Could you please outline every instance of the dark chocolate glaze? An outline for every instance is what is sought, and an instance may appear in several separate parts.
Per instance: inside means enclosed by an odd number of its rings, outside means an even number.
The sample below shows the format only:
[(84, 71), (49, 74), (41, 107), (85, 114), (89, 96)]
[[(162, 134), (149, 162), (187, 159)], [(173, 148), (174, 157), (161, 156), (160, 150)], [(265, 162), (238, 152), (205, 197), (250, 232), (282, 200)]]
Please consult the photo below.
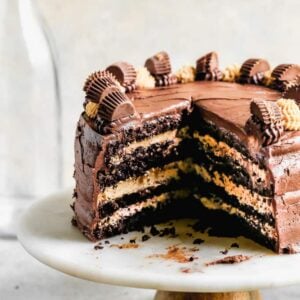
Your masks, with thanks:
[(136, 129), (149, 122), (165, 116), (177, 118), (182, 115), (182, 111), (193, 111), (206, 121), (210, 122), (234, 135), (237, 140), (245, 147), (253, 158), (262, 161), (269, 174), (270, 185), (273, 189), (273, 202), (278, 239), (276, 246), (277, 252), (297, 252), (300, 240), (300, 166), (298, 162), (300, 158), (300, 131), (285, 132), (279, 142), (263, 148), (259, 140), (254, 136), (247, 135), (244, 126), (250, 115), (250, 101), (254, 98), (260, 98), (273, 101), (281, 97), (280, 93), (264, 87), (254, 85), (219, 82), (208, 82), (203, 81), (184, 84), (180, 84), (149, 90), (137, 90), (127, 95), (133, 100), (138, 116), (132, 121), (111, 124), (107, 134), (95, 132), (93, 124), (81, 116), (78, 123), (75, 144), (75, 159), (76, 199), (74, 207), (77, 223), (80, 229), (91, 239), (95, 239), (92, 233), (96, 226), (97, 221), (101, 218), (97, 209), (97, 196), (100, 191), (97, 179), (97, 172), (106, 167), (104, 158), (107, 147), (111, 142), (126, 140), (126, 133), (131, 128)]

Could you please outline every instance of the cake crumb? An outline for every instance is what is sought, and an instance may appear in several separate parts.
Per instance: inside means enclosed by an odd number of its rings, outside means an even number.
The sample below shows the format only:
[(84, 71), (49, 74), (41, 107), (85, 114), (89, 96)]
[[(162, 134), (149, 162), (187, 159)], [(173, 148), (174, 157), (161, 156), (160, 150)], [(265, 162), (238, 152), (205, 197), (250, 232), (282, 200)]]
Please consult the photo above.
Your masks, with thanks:
[(101, 246), (101, 244), (98, 244), (94, 246), (94, 249), (97, 250), (101, 250), (105, 247)]
[(146, 234), (142, 236), (142, 242), (144, 242), (150, 239), (150, 236)]
[[(107, 240), (106, 239), (104, 243), (106, 244), (110, 244), (111, 243)], [(122, 237), (121, 239), (123, 239)]]
[(150, 233), (152, 236), (157, 236), (159, 233), (158, 229), (154, 226), (151, 226)]
[(224, 255), (228, 254), (228, 249), (224, 249), (226, 250), (221, 250), (220, 253)]
[(250, 256), (240, 255), (236, 255), (232, 256), (228, 256), (221, 259), (209, 262), (204, 265), (208, 266), (220, 264), (230, 264), (241, 263), (241, 262), (249, 260), (251, 258)]
[(189, 251), (194, 252), (200, 251), (199, 250), (199, 248), (197, 247), (193, 247), (189, 248)]
[(194, 244), (195, 244), (199, 245), (205, 242), (203, 239), (199, 238), (198, 238), (194, 240), (193, 243)]
[(232, 243), (231, 245), (231, 248), (239, 248), (239, 244), (235, 242), (236, 243)]
[(130, 239), (129, 243), (134, 244), (136, 243), (136, 240), (134, 239)]

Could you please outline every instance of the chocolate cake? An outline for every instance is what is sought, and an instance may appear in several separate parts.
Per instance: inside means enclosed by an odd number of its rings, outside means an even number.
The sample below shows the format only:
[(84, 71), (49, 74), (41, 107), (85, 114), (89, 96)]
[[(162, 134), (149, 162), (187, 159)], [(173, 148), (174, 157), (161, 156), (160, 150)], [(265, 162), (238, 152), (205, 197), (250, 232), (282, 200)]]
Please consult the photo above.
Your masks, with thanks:
[(126, 62), (118, 62), (101, 71), (90, 74), (83, 87), (86, 94), (84, 109), (77, 126), (75, 145), (75, 171), (74, 176), (76, 181), (73, 223), (91, 240), (97, 240), (133, 230), (138, 230), (145, 226), (176, 218), (191, 217), (211, 226), (232, 228), (232, 232), (243, 235), (279, 253), (291, 253), (299, 251), (300, 239), (300, 136), (299, 81), (300, 69), (298, 65), (286, 64), (278, 66), (272, 72), (268, 61), (261, 59), (249, 59), (240, 67), (235, 65), (220, 71), (217, 54), (213, 52), (198, 59), (195, 66), (185, 66), (173, 74), (169, 57), (166, 52), (161, 52), (146, 60), (145, 67), (137, 69)]

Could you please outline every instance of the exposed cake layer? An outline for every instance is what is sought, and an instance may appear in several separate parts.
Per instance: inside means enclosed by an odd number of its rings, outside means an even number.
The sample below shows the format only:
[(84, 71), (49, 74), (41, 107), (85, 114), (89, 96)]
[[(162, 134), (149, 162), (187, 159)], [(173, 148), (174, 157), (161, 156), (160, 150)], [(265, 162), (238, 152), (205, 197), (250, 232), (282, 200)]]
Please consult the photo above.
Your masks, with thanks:
[[(140, 230), (143, 226), (154, 224), (175, 218), (182, 217), (182, 210), (179, 208), (182, 206), (182, 202), (186, 200), (186, 191), (179, 190), (175, 190), (171, 192), (162, 193), (162, 194), (147, 198), (142, 201), (117, 210), (110, 216), (102, 218), (96, 223), (92, 233), (95, 238), (99, 239), (134, 230)], [(187, 205), (189, 203), (187, 199)]]
[(124, 161), (124, 158), (130, 155), (135, 156), (138, 152), (139, 154), (138, 149), (148, 149), (152, 146), (160, 147), (158, 146), (160, 145), (164, 145), (164, 144), (172, 142), (172, 146), (178, 146), (182, 139), (177, 136), (177, 129), (172, 130), (168, 131), (152, 136), (153, 137), (148, 137), (142, 140), (133, 142), (126, 146), (122, 149), (122, 154), (119, 153), (110, 158), (110, 163), (116, 165), (117, 165)]
[(118, 182), (126, 180), (128, 178), (138, 177), (144, 175), (149, 170), (155, 168), (159, 168), (165, 164), (169, 164), (175, 161), (177, 161), (183, 158), (181, 149), (182, 147), (182, 143), (178, 144), (176, 141), (170, 140), (166, 140), (165, 142), (149, 144), (148, 147), (140, 147), (134, 150), (133, 153), (122, 155), (121, 156), (120, 162), (115, 164), (111, 162), (107, 163), (105, 167), (98, 171), (98, 182), (101, 191), (106, 187), (112, 186), (117, 184)]
[(217, 186), (224, 189), (224, 190), (228, 195), (236, 197), (236, 198), (241, 205), (246, 205), (251, 207), (260, 214), (274, 215), (271, 198), (270, 197), (262, 196), (240, 185), (235, 184), (231, 176), (229, 176), (226, 174), (215, 171), (212, 173), (207, 169), (204, 166), (196, 165), (194, 166), (196, 174), (200, 175), (205, 182), (213, 182)]
[[(99, 195), (107, 185), (110, 189), (104, 193), (105, 202), (108, 197), (122, 198), (124, 191), (126, 192), (125, 186), (128, 182), (122, 187), (122, 183), (117, 189), (113, 189), (113, 185), (120, 181), (131, 180), (131, 187), (136, 187), (136, 190), (130, 188), (130, 195), (139, 192), (144, 187), (138, 186), (138, 181), (134, 182), (134, 164), (132, 159), (129, 166), (130, 172), (119, 174), (118, 180), (114, 182), (114, 176), (111, 177), (111, 157), (114, 164), (117, 156), (124, 158), (123, 154), (134, 157), (137, 150), (141, 155), (137, 158), (140, 162), (145, 157), (145, 153), (150, 149), (150, 152), (165, 155), (172, 161), (176, 161), (176, 148), (181, 140), (175, 140), (176, 130), (181, 127), (182, 120), (190, 109), (191, 103), (191, 99), (177, 97), (166, 99), (162, 102), (158, 99), (146, 100), (140, 100), (136, 104), (140, 119), (128, 123), (124, 125), (117, 122), (111, 124), (110, 128), (103, 128), (98, 132), (97, 123), (92, 124), (82, 115), (78, 123), (75, 144), (75, 171), (76, 187), (75, 194), (76, 200), (74, 204), (75, 215), (75, 219), (78, 225), (85, 234), (91, 239), (96, 239), (91, 230), (102, 216), (99, 215), (100, 212), (98, 202)], [(146, 176), (140, 180), (140, 184), (144, 183), (147, 188), (157, 188), (161, 185), (167, 185), (168, 181), (177, 176), (175, 170), (170, 170), (156, 176), (153, 172), (153, 177), (147, 182)], [(140, 170), (141, 177), (150, 169), (155, 169), (154, 164), (149, 163), (146, 167), (142, 164), (142, 170)], [(104, 182), (99, 182), (98, 176), (102, 171), (106, 178)], [(157, 160), (157, 156), (151, 154), (149, 162)], [(166, 163), (161, 161), (161, 163), (157, 170)], [(166, 137), (167, 141), (163, 142)], [(123, 163), (121, 159), (119, 163)], [(162, 149), (158, 146), (161, 145)]]
[(100, 190), (107, 186), (111, 186), (130, 177), (135, 177), (143, 175), (147, 170), (167, 164), (177, 160), (182, 159), (180, 148), (182, 147), (182, 140), (178, 135), (178, 130), (183, 122), (184, 112), (180, 113), (175, 113), (171, 116), (161, 116), (155, 120), (145, 120), (143, 124), (134, 128), (130, 128), (119, 134), (110, 138), (106, 145), (102, 155), (96, 163), (97, 174)]
[[(259, 190), (263, 190), (270, 189), (268, 175), (265, 168), (263, 168), (256, 163), (251, 159), (247, 157), (240, 152), (236, 149), (230, 146), (224, 141), (218, 141), (210, 135), (206, 134), (203, 135), (196, 131), (193, 133), (193, 137), (197, 142), (202, 150), (203, 151), (208, 154), (214, 159), (220, 163), (227, 164), (225, 163), (234, 165), (238, 169), (248, 175), (248, 182), (251, 183), (251, 186)], [(269, 195), (271, 192), (269, 190)]]
[(242, 220), (245, 226), (245, 232), (252, 231), (256, 232), (256, 236), (264, 236), (266, 240), (266, 244), (270, 246), (274, 249), (274, 246), (278, 237), (276, 229), (274, 225), (273, 226), (267, 223), (263, 223), (265, 221), (256, 216), (246, 213), (242, 210), (236, 207), (224, 202), (222, 199), (217, 196), (212, 195), (209, 197), (205, 197), (197, 196), (198, 199), (205, 208), (215, 211), (216, 210), (223, 211), (228, 214)]
[(136, 193), (142, 190), (159, 186), (159, 185), (164, 184), (172, 180), (177, 180), (178, 182), (180, 178), (179, 175), (178, 162), (174, 162), (161, 167), (153, 168), (148, 170), (144, 175), (127, 179), (123, 181), (119, 181), (116, 185), (112, 186), (106, 187), (99, 193), (97, 199), (97, 203), (111, 201), (122, 197), (125, 195)]

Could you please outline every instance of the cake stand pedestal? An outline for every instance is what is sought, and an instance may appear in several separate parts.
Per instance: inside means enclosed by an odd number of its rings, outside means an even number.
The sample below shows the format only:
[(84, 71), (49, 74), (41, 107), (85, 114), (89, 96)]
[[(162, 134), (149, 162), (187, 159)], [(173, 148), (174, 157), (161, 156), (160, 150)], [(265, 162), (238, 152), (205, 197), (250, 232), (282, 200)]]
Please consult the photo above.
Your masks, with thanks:
[(260, 300), (262, 299), (259, 292), (258, 291), (244, 292), (238, 292), (216, 293), (192, 293), (176, 292), (172, 292), (158, 291), (155, 296), (154, 300)]
[[(158, 229), (176, 226), (176, 237), (164, 236), (151, 236), (146, 228), (145, 233), (133, 232), (108, 239), (99, 243), (94, 244), (85, 239), (78, 230), (71, 225), (72, 212), (69, 206), (72, 201), (71, 196), (71, 191), (65, 191), (36, 202), (23, 215), (19, 223), (18, 236), (21, 243), (27, 251), (41, 262), (57, 270), (82, 279), (109, 284), (158, 290), (155, 299), (202, 300), (227, 300), (231, 299), (240, 300), (261, 299), (257, 290), (261, 288), (269, 288), (300, 283), (300, 255), (278, 255), (244, 238), (220, 238), (207, 236), (206, 234), (194, 232), (191, 226), (195, 221), (191, 220), (183, 220), (158, 226)], [(240, 254), (249, 259), (240, 263), (232, 264), (216, 264), (216, 261), (230, 256), (234, 257)]]

